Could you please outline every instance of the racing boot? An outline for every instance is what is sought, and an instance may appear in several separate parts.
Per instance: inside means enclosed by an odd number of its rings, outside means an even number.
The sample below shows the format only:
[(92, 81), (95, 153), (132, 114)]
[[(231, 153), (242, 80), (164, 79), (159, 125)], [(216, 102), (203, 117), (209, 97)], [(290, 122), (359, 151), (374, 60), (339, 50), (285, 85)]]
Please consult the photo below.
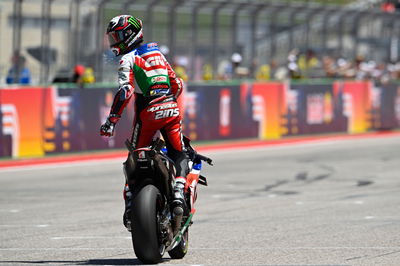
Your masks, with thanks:
[(172, 206), (174, 218), (173, 217), (174, 225), (174, 234), (175, 236), (180, 229), (181, 229), (183, 216), (187, 213), (187, 208), (184, 196), (184, 191), (186, 180), (184, 177), (176, 177), (175, 180), (174, 195), (174, 199), (172, 203)]
[(128, 184), (126, 184), (123, 192), (125, 203), (125, 210), (123, 216), (123, 223), (124, 225), (130, 233), (132, 230), (131, 211), (132, 203), (132, 193), (129, 189), (129, 188)]

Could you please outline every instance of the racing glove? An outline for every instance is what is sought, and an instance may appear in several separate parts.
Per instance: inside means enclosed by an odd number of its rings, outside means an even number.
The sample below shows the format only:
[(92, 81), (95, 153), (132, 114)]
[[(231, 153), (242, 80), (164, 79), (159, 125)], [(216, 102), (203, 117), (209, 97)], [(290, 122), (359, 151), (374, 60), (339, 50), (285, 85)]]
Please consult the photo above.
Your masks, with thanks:
[(114, 114), (112, 114), (107, 118), (105, 123), (101, 125), (100, 130), (100, 135), (110, 137), (114, 135), (114, 131), (115, 125), (118, 121), (120, 117), (121, 116)]

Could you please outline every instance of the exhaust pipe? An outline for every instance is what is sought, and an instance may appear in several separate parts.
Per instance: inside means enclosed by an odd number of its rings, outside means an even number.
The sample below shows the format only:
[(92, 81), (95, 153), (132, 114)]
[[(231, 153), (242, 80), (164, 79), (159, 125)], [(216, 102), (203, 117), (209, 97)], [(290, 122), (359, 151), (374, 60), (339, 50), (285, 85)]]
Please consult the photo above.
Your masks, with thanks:
[(183, 208), (179, 206), (178, 206), (173, 209), (174, 218), (173, 216), (173, 235), (176, 236), (176, 235), (179, 231), (180, 230), (183, 217)]

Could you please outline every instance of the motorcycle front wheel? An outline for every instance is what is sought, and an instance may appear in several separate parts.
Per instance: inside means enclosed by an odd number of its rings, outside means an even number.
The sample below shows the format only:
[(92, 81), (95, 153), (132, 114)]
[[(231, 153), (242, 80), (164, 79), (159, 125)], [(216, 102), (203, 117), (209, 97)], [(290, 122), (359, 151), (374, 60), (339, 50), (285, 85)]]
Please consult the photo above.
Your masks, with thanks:
[(160, 191), (153, 185), (149, 184), (142, 188), (133, 201), (132, 216), (132, 240), (135, 253), (139, 260), (147, 264), (154, 264), (160, 262), (165, 250), (164, 245), (159, 242), (158, 234), (157, 213), (159, 211), (161, 195)]

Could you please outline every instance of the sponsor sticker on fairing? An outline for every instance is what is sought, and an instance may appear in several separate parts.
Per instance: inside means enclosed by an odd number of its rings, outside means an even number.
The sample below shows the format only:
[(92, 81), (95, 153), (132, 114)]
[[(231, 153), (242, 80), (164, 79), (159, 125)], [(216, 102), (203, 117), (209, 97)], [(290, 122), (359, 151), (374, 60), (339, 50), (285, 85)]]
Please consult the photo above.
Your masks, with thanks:
[(138, 155), (138, 158), (142, 158), (140, 159), (146, 158), (145, 153), (145, 151), (140, 151)]
[[(146, 152), (144, 151), (140, 151), (138, 154), (138, 156), (137, 161), (140, 162), (148, 162), (148, 157), (147, 159)], [(144, 169), (146, 167), (139, 167)]]

